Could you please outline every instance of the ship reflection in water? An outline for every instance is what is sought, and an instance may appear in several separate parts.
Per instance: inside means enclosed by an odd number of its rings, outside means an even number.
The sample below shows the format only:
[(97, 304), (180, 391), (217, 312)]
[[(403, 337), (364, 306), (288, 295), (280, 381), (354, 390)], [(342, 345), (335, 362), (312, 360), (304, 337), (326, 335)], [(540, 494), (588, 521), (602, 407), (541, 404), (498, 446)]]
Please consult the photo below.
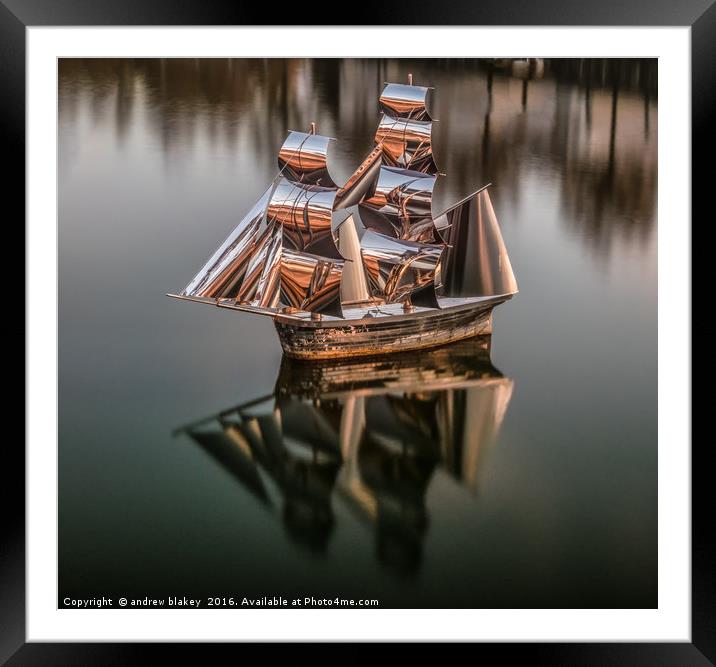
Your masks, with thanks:
[(395, 572), (410, 573), (418, 571), (429, 520), (425, 499), (434, 473), (440, 466), (474, 494), (478, 488), (478, 473), (499, 430), (512, 394), (513, 380), (503, 377), (490, 361), (490, 337), (480, 337), (447, 347), (380, 358), (311, 363), (283, 358), (274, 393), (226, 410), (180, 429), (231, 473), (256, 501), (267, 506), (279, 518), (289, 538), (317, 554), (326, 551), (337, 524), (334, 506), (340, 502), (362, 519), (367, 531), (374, 535), (376, 556), (381, 563)]

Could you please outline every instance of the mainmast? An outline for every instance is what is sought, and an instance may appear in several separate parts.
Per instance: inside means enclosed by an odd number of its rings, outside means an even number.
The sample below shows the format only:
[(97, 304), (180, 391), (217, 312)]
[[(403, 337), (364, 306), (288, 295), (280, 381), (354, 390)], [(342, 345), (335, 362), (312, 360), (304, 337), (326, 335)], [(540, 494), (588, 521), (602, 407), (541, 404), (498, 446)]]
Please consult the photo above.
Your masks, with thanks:
[(382, 147), (381, 166), (375, 192), (361, 203), (361, 211), (366, 225), (380, 232), (400, 239), (429, 243), (443, 242), (433, 222), (431, 206), (433, 190), (439, 173), (432, 152), (432, 119), (426, 106), (430, 88), (412, 85), (412, 75), (407, 85), (392, 83), (387, 84), (380, 96), (379, 103), (382, 114), (375, 137), (376, 144)]
[[(438, 173), (432, 154), (432, 120), (427, 108), (428, 87), (412, 86), (412, 74), (407, 85), (387, 83), (379, 99), (382, 115), (375, 137), (376, 146), (339, 193), (337, 208), (346, 208), (357, 202), (357, 210), (336, 226), (333, 239), (350, 266), (361, 265), (361, 271), (344, 271), (342, 291), (344, 302), (353, 305), (402, 303), (409, 308), (412, 304), (438, 308), (434, 287), (435, 272), (445, 245), (432, 219), (432, 193)], [(370, 294), (370, 299), (359, 299), (360, 294)]]

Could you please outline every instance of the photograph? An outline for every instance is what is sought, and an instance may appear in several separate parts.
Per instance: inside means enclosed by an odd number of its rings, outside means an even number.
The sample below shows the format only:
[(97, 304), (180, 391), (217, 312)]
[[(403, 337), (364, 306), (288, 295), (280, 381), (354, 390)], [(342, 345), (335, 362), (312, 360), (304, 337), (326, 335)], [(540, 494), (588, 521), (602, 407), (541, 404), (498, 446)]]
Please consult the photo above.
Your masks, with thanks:
[(272, 9), (242, 3), (96, 0), (0, 0), (0, 126), (7, 166), (8, 229), (24, 220), (24, 316), (8, 323), (25, 337), (25, 444), (6, 447), (6, 505), (0, 543), (0, 663), (9, 667), (148, 664), (175, 659), (215, 663), (244, 644), (470, 643), (477, 659), (544, 666), (715, 667), (716, 603), (709, 470), (696, 416), (710, 393), (695, 390), (698, 375), (709, 371), (712, 326), (698, 322), (709, 262), (696, 256), (710, 246), (693, 220), (711, 185), (716, 105), (716, 1), (578, 6), (551, 0), (528, 6), (508, 0), (439, 7), (355, 7), (357, 25), (332, 25), (311, 14), (296, 26), (291, 8), (275, 26)]
[(659, 607), (658, 294), (659, 58), (542, 57), (480, 58), (129, 58), (57, 58), (57, 609), (114, 609), (318, 609), (534, 609), (655, 610)]

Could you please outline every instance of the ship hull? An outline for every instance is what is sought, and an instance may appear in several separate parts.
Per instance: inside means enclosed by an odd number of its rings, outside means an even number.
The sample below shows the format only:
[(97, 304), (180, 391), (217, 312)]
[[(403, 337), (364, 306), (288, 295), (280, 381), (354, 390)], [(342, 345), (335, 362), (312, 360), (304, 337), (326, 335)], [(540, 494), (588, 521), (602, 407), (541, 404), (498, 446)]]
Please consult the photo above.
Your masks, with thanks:
[(504, 300), (473, 303), (461, 307), (424, 312), (417, 316), (365, 318), (353, 321), (304, 321), (300, 322), (279, 317), (275, 318), (275, 325), (284, 353), (291, 358), (302, 359), (322, 359), (385, 354), (430, 348), (478, 336), (492, 333), (492, 310)]

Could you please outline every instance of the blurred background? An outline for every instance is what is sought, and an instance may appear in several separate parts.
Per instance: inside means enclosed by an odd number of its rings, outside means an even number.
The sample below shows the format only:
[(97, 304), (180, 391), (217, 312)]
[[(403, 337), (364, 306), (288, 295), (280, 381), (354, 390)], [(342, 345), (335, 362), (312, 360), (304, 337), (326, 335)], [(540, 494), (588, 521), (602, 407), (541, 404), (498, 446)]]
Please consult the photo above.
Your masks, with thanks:
[[(657, 115), (657, 60), (584, 59), (388, 60), (60, 59), (59, 82), (59, 597), (304, 595), (378, 598), (385, 607), (656, 607), (657, 599), (656, 273)], [(433, 207), (436, 212), (491, 180), (491, 195), (521, 292), (496, 311), (489, 361), (476, 349), (478, 376), (510, 387), (507, 399), (468, 389), (422, 392), (419, 384), (378, 399), (368, 411), (370, 438), (356, 461), (370, 501), (361, 509), (342, 501), (340, 464), (302, 457), (322, 428), (314, 422), (316, 402), (294, 388), (270, 320), (168, 299), (163, 294), (180, 291), (276, 175), (278, 150), (289, 129), (305, 130), (315, 121), (319, 132), (336, 138), (329, 165), (335, 180), (342, 183), (371, 149), (379, 117), (377, 100), (384, 82), (406, 82), (410, 72), (416, 85), (433, 86), (434, 148), (440, 171)], [(302, 434), (290, 433), (288, 409), (283, 405), (285, 459), (280, 467), (252, 461), (271, 502), (260, 501), (226, 447), (181, 431), (185, 425), (255, 399), (274, 397), (277, 378)], [(455, 369), (454, 356), (416, 360)], [(444, 428), (445, 404), (465, 405)], [(325, 463), (317, 486), (311, 486), (311, 466)]]

